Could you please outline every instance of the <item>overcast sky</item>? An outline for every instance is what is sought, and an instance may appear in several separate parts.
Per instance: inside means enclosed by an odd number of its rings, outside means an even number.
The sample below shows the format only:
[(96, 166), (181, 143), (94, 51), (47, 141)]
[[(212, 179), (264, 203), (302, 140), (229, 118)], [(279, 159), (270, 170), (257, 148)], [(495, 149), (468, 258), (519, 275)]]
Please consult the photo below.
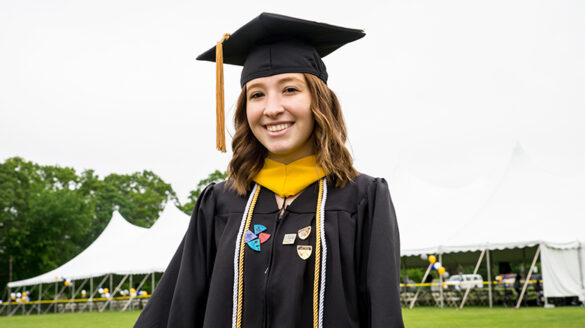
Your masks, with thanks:
[[(194, 60), (197, 55), (213, 46), (223, 33), (232, 32), (263, 11), (283, 14), (366, 30), (366, 37), (344, 47), (324, 59), (329, 71), (329, 85), (341, 99), (356, 165), (360, 171), (390, 179), (404, 167), (419, 178), (441, 186), (466, 185), (505, 161), (518, 141), (533, 161), (543, 169), (558, 175), (585, 175), (585, 2), (559, 0), (541, 1), (443, 1), (439, 0), (377, 1), (176, 1), (120, 0), (84, 1), (0, 0), (0, 161), (16, 155), (38, 163), (96, 170), (101, 175), (151, 170), (171, 184), (183, 201), (199, 180), (215, 169), (225, 169), (231, 155), (215, 151), (215, 65)], [(226, 66), (226, 102), (230, 119), (239, 89), (240, 67)]]

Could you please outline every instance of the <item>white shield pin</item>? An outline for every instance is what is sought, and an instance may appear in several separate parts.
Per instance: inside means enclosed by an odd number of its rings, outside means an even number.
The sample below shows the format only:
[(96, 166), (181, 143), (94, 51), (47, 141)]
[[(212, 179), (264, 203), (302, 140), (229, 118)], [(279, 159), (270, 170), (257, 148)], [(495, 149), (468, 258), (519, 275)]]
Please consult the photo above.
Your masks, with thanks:
[(308, 259), (311, 256), (312, 252), (312, 246), (308, 245), (297, 245), (297, 252), (300, 258), (304, 260)]
[(298, 231), (298, 235), (301, 240), (303, 240), (307, 239), (311, 232), (311, 226), (308, 226), (303, 228), (299, 230)]

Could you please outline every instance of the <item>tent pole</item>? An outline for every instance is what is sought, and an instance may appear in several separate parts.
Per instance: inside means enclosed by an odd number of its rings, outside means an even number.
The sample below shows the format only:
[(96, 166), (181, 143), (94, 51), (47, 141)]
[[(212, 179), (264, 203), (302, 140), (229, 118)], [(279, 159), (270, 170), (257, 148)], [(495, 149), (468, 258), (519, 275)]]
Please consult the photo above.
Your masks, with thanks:
[[(112, 299), (114, 291), (113, 290), (113, 274), (110, 274), (110, 300)], [(110, 301), (110, 305), (109, 309), (111, 312), (112, 308), (112, 304)], [(101, 312), (104, 310), (102, 309), (103, 310), (99, 312)]]
[(92, 295), (91, 293), (90, 298), (94, 299), (93, 298), (93, 294), (94, 296), (97, 291), (98, 291), (100, 286), (102, 286), (109, 276), (110, 275), (106, 275), (102, 280), (97, 286), (95, 291), (92, 291)]
[(66, 287), (67, 286), (63, 286), (63, 287), (59, 292), (58, 287), (58, 282), (56, 282), (55, 285), (55, 293), (54, 300), (44, 312), (45, 313), (49, 312), (52, 307), (54, 306), (54, 311), (56, 314), (57, 310), (57, 305), (59, 296), (63, 293)]
[[(9, 312), (8, 316), (13, 316), (17, 311), (21, 305), (21, 304), (17, 302), (17, 303), (16, 307), (11, 311), (13, 312)], [(19, 286), (14, 292), (15, 294), (19, 292), (20, 288)], [(11, 295), (10, 294), (10, 299), (12, 299)]]
[(86, 278), (77, 289), (73, 280), (71, 285), (72, 291), (72, 296), (71, 300), (72, 304), (72, 313), (76, 312), (75, 311), (75, 307), (74, 305), (76, 304), (75, 300), (75, 296), (79, 293), (85, 284), (87, 283), (88, 279)]
[(87, 283), (88, 279), (86, 278), (79, 287), (75, 290), (74, 295), (77, 295), (81, 290), (86, 283)]
[[(440, 308), (444, 308), (444, 299), (443, 286), (443, 282), (442, 275), (439, 275), (439, 282), (440, 300)], [(442, 253), (440, 253), (439, 256), (439, 262), (443, 265)]]
[[(131, 295), (129, 299), (122, 309), (121, 308), (120, 312), (124, 312), (128, 307), (131, 304), (132, 300), (137, 296), (133, 296)], [(137, 293), (138, 291), (146, 281), (147, 279), (150, 275), (148, 274), (147, 273), (141, 282), (136, 289)]]
[(71, 309), (72, 313), (74, 313), (75, 295), (76, 295), (75, 290), (75, 285), (73, 280), (70, 285), (72, 296), (71, 294), (71, 299), (70, 304), (71, 302)]
[[(413, 298), (409, 307), (409, 309), (411, 309), (413, 308), (419, 294), (421, 286), (419, 285), (417, 288), (417, 290), (414, 297)], [(422, 279), (421, 284), (425, 282), (427, 277), (430, 272), (431, 268), (433, 264), (429, 263), (429, 265)]]
[(530, 269), (526, 278), (525, 277), (525, 282), (523, 286), (522, 290), (515, 307), (517, 309), (520, 307), (522, 300), (525, 294), (526, 290), (537, 260), (540, 253), (541, 245), (539, 244), (532, 262)]
[(492, 308), (493, 306), (492, 286), (491, 267), (490, 255), (490, 251), (491, 250), (487, 249), (486, 260), (487, 267), (488, 281), (488, 292), (489, 304), (489, 308)]
[(151, 293), (151, 295), (154, 291), (155, 287), (155, 272), (153, 272), (152, 275), (152, 279), (151, 283), (152, 285), (151, 290), (152, 288)]
[(581, 290), (585, 290), (583, 272), (583, 264), (581, 259), (581, 255), (582, 249), (581, 243), (579, 243), (579, 245), (577, 249), (577, 253), (579, 269), (580, 284)]
[(8, 314), (12, 313), (11, 312), (12, 304), (12, 294), (11, 289), (12, 291), (11, 287), (8, 287)]
[[(112, 310), (112, 301), (114, 297), (114, 296), (120, 289), (120, 288), (124, 282), (125, 282), (129, 275), (126, 275), (120, 282), (116, 287), (114, 291), (110, 293), (110, 296), (104, 305), (100, 310), (99, 308), (99, 312), (103, 312), (108, 305), (109, 303), (109, 309)], [(112, 281), (112, 279), (109, 280)]]
[(89, 300), (89, 311), (92, 312), (93, 306), (93, 277), (91, 277), (90, 280), (90, 288), (89, 293), (90, 291)]
[[(23, 304), (21, 303), (17, 303), (17, 305), (13, 310), (8, 316), (13, 316), (19, 309)], [(15, 292), (18, 292), (18, 288), (17, 291)]]
[(58, 294), (58, 283), (56, 280), (55, 285), (55, 290), (54, 303), (51, 305), (54, 305), (55, 309), (54, 307), (54, 313), (57, 313), (57, 304), (56, 304), (59, 292)]
[(37, 314), (41, 314), (41, 306), (42, 302), (41, 304), (42, 298), (42, 282), (39, 286), (39, 295), (38, 299), (39, 301), (37, 309), (38, 308)]
[[(470, 287), (472, 286), (468, 286), (468, 288), (466, 288), (464, 296), (459, 307), (460, 311), (463, 308), (467, 298), (472, 288)], [(473, 272), (474, 276), (476, 274), (483, 259), (486, 249), (484, 249), (481, 253), (477, 262), (475, 268)]]
[(30, 295), (29, 296), (30, 300), (31, 300), (30, 302), (34, 304), (31, 304), (31, 308), (29, 310), (26, 314), (28, 316), (35, 310), (40, 303), (39, 302), (35, 302), (30, 296), (32, 296), (32, 290), (35, 288), (39, 289), (39, 286), (41, 285), (34, 285), (36, 286), (32, 286)]
[[(105, 275), (103, 279), (101, 281), (96, 287), (94, 291), (93, 288), (93, 277), (91, 281), (92, 285), (92, 290), (90, 290), (90, 296), (89, 294), (90, 302), (90, 311), (93, 311), (93, 297), (98, 291), (100, 286), (102, 286), (107, 279), (109, 275)], [(99, 304), (98, 306), (98, 311), (99, 309)]]
[[(129, 291), (132, 287), (133, 289), (133, 275), (131, 274), (129, 278), (129, 289), (128, 289)], [(136, 291), (137, 292), (138, 292), (137, 288)], [(130, 309), (133, 310), (133, 308)]]
[(34, 303), (34, 301), (32, 301), (32, 298), (30, 298), (30, 295), (32, 295), (32, 290), (38, 286), (32, 286), (32, 287), (28, 294), (29, 298), (31, 299), (31, 304), (32, 303), (30, 308), (26, 313), (27, 316), (29, 316), (31, 312), (35, 309), (37, 304)]

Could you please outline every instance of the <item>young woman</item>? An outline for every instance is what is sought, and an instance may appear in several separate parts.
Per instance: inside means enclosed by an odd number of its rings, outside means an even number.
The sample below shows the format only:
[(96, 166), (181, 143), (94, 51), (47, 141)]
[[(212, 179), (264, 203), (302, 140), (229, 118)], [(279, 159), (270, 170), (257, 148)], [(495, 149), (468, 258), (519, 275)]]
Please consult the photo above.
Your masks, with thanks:
[(134, 327), (333, 327), (403, 327), (399, 297), (399, 235), (394, 211), (386, 181), (356, 172), (345, 144), (347, 134), (338, 98), (327, 86), (327, 72), (321, 58), (343, 45), (362, 37), (363, 31), (344, 28), (277, 15), (263, 13), (197, 59), (243, 65), (242, 88), (235, 114), (235, 133), (232, 144), (233, 156), (228, 169), (229, 181), (208, 186), (198, 199), (188, 231), (148, 304)]

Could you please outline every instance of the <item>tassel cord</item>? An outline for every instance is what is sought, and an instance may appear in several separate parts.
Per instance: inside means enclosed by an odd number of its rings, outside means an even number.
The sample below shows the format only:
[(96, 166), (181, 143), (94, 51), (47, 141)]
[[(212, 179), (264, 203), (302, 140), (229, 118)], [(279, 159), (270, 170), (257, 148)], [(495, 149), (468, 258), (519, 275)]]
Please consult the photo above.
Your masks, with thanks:
[(216, 45), (216, 116), (216, 148), (222, 152), (226, 152), (225, 122), (225, 110), (224, 87), (223, 60), (223, 42), (228, 39), (231, 35), (226, 33)]

